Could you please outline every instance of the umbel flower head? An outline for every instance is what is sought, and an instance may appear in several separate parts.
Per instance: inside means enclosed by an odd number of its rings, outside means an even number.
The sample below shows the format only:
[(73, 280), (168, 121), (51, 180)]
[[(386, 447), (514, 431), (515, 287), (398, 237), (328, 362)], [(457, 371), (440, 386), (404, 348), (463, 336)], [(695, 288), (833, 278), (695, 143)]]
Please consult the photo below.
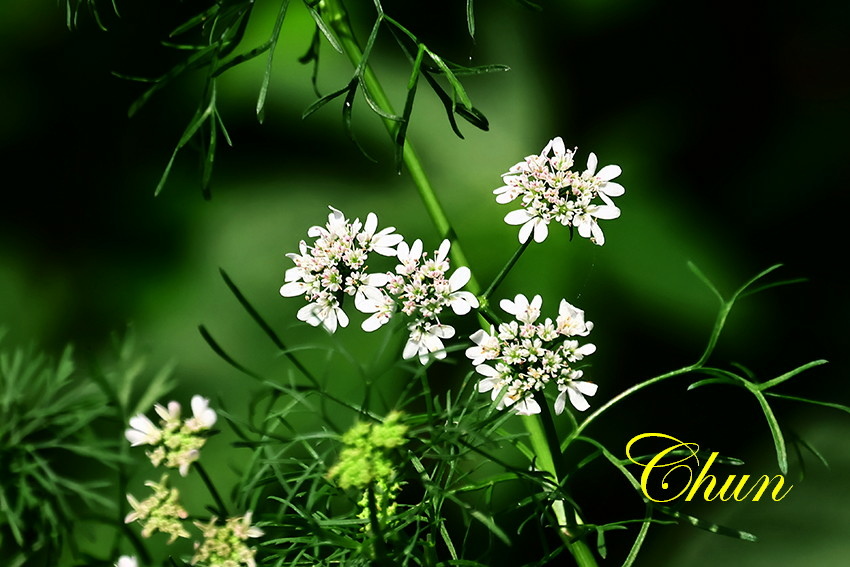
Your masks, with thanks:
[(395, 247), (404, 239), (400, 234), (393, 234), (393, 226), (376, 232), (378, 221), (375, 213), (369, 213), (364, 224), (357, 218), (351, 223), (340, 211), (330, 206), (331, 212), (325, 227), (313, 226), (308, 231), (308, 236), (317, 238), (311, 247), (303, 239), (299, 246), (299, 253), (286, 254), (295, 263), (295, 267), (288, 269), (285, 274), (285, 283), (280, 289), (280, 294), (286, 297), (304, 296), (308, 303), (298, 311), (297, 318), (313, 326), (321, 325), (331, 334), (339, 327), (346, 327), (350, 321), (342, 306), (345, 295), (353, 296), (365, 285), (378, 288), (386, 283), (386, 276), (382, 274), (368, 274), (367, 260), (371, 252), (386, 256), (395, 256)]
[[(609, 164), (597, 172), (598, 159), (594, 153), (590, 153), (585, 171), (580, 173), (573, 170), (575, 150), (566, 150), (562, 138), (556, 137), (550, 141), (539, 155), (531, 155), (515, 165), (506, 173), (502, 175), (505, 185), (494, 190), (498, 204), (507, 204), (519, 198), (522, 207), (507, 214), (504, 220), (511, 225), (520, 225), (519, 242), (527, 242), (532, 236), (537, 243), (546, 240), (549, 222), (556, 221), (564, 226), (577, 229), (579, 235), (599, 245), (604, 244), (604, 235), (597, 221), (617, 218), (621, 213), (610, 198), (624, 194), (624, 188), (612, 180), (620, 175), (621, 167)], [(601, 204), (594, 202), (597, 197), (602, 200)]]
[(535, 392), (542, 391), (549, 382), (554, 383), (559, 391), (554, 408), (557, 414), (564, 412), (567, 396), (576, 410), (583, 411), (590, 407), (585, 397), (595, 395), (597, 388), (596, 384), (582, 380), (583, 372), (571, 366), (596, 350), (595, 345), (588, 343), (581, 345), (574, 337), (587, 337), (594, 325), (585, 319), (583, 311), (562, 300), (558, 316), (554, 322), (549, 317), (538, 323), (541, 312), (542, 300), (538, 294), (530, 301), (520, 293), (512, 300), (501, 300), (500, 307), (516, 319), (492, 328), (488, 332), (482, 329), (470, 336), (475, 345), (465, 350), (477, 372), (483, 376), (478, 385), (479, 392), (491, 392), (491, 399), (498, 402), (497, 409), (512, 408), (520, 415), (538, 414), (542, 410), (533, 396)]
[(205, 432), (215, 424), (217, 417), (216, 412), (209, 407), (209, 400), (196, 394), (191, 400), (193, 416), (185, 420), (181, 420), (181, 405), (173, 400), (165, 407), (157, 404), (153, 407), (161, 419), (159, 428), (142, 413), (130, 418), (130, 428), (125, 431), (125, 436), (132, 446), (147, 444), (155, 447), (146, 453), (155, 467), (165, 463), (166, 467), (179, 469), (181, 476), (187, 476), (190, 464), (199, 458), (200, 450), (206, 442)]
[(359, 311), (372, 315), (361, 324), (364, 331), (373, 331), (388, 322), (393, 314), (400, 311), (409, 318), (408, 326), (409, 337), (403, 351), (403, 359), (418, 357), (423, 365), (432, 357), (439, 359), (445, 358), (446, 354), (442, 340), (454, 336), (455, 328), (440, 321), (440, 315), (449, 309), (458, 315), (465, 315), (480, 304), (472, 293), (461, 289), (470, 281), (471, 273), (467, 267), (459, 267), (449, 276), (449, 261), (450, 241), (445, 239), (430, 259), (424, 251), (422, 241), (417, 239), (411, 247), (405, 242), (398, 243), (397, 256), (399, 262), (394, 273), (387, 273), (385, 287), (364, 286), (356, 296), (355, 305)]
[[(175, 488), (169, 488), (167, 484), (168, 474), (162, 476), (159, 482), (148, 481), (144, 484), (153, 490), (153, 495), (141, 502), (130, 494), (126, 496), (133, 510), (125, 516), (125, 524), (137, 521), (142, 525), (142, 536), (147, 538), (158, 531), (170, 536), (169, 543), (173, 543), (178, 537), (190, 538), (190, 535), (183, 525), (182, 520), (188, 518), (188, 512), (179, 504), (179, 491)], [(123, 567), (119, 562), (119, 567)]]
[(204, 539), (202, 543), (195, 543), (195, 553), (191, 561), (192, 565), (200, 563), (208, 567), (256, 567), (255, 554), (255, 549), (248, 546), (245, 542), (248, 538), (257, 538), (263, 536), (264, 532), (259, 528), (251, 525), (252, 521), (252, 512), (248, 511), (244, 516), (227, 519), (224, 525), (217, 525), (217, 518), (213, 517), (207, 524), (195, 522), (196, 526), (202, 531)]

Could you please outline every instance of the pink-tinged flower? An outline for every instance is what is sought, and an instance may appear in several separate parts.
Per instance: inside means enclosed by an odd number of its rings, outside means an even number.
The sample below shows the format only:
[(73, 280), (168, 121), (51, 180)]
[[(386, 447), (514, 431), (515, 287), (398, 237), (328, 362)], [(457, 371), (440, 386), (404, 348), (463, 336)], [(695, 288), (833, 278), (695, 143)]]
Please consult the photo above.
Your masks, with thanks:
[(455, 332), (453, 327), (446, 325), (422, 322), (420, 323), (415, 323), (409, 327), (410, 334), (403, 351), (403, 359), (410, 359), (417, 356), (421, 364), (426, 364), (431, 356), (437, 359), (443, 359), (447, 356), (441, 339), (447, 339), (453, 337)]
[(161, 440), (162, 434), (161, 430), (152, 423), (153, 422), (141, 413), (129, 419), (130, 429), (125, 430), (125, 436), (132, 446), (137, 446), (145, 444), (155, 445)]
[(488, 360), (491, 360), (499, 356), (501, 344), (495, 330), (492, 326), (489, 334), (481, 328), (469, 337), (477, 346), (467, 348), (465, 352), (466, 356), (472, 360), (472, 364), (476, 366)]
[(542, 410), (534, 394), (543, 391), (548, 383), (554, 383), (559, 391), (554, 408), (557, 414), (564, 412), (566, 396), (580, 412), (589, 406), (583, 397), (595, 394), (597, 385), (581, 380), (583, 372), (572, 366), (597, 349), (592, 343), (581, 344), (570, 336), (586, 336), (594, 325), (584, 320), (584, 312), (564, 300), (560, 304), (559, 315), (554, 323), (550, 317), (540, 321), (542, 299), (538, 294), (530, 300), (520, 293), (512, 300), (505, 299), (500, 302), (501, 308), (516, 319), (491, 328), (489, 333), (482, 329), (477, 331), (470, 337), (475, 345), (466, 349), (466, 356), (471, 359), (477, 373), (484, 377), (478, 381), (478, 392), (490, 392), (492, 401), (497, 402), (497, 409), (509, 408), (521, 415), (533, 415)]
[[(586, 171), (580, 173), (573, 170), (575, 150), (567, 150), (561, 138), (553, 138), (544, 148), (540, 155), (532, 155), (513, 166), (502, 176), (505, 184), (493, 191), (499, 204), (506, 204), (519, 200), (521, 208), (509, 212), (504, 218), (507, 224), (520, 226), (518, 237), (520, 242), (525, 243), (533, 237), (536, 242), (543, 242), (548, 236), (550, 223), (556, 222), (568, 227), (576, 228), (580, 236), (588, 238), (600, 245), (604, 243), (604, 236), (597, 220), (608, 220), (617, 218), (621, 212), (613, 203), (612, 198), (624, 194), (624, 187), (612, 180), (622, 174), (619, 166), (609, 165), (596, 172), (598, 159), (594, 153), (589, 154)], [(602, 204), (593, 201), (598, 197)]]
[(155, 410), (160, 418), (160, 427), (155, 426), (146, 416), (140, 414), (129, 419), (131, 428), (124, 432), (132, 446), (147, 444), (154, 447), (146, 453), (154, 466), (164, 465), (170, 468), (177, 468), (182, 476), (186, 476), (192, 463), (200, 458), (200, 450), (206, 442), (207, 436), (205, 432), (214, 426), (217, 419), (217, 413), (209, 407), (209, 399), (196, 395), (191, 399), (192, 417), (185, 420), (181, 420), (181, 405), (173, 400), (165, 406), (156, 403)]
[(392, 316), (396, 311), (396, 304), (395, 300), (378, 288), (370, 286), (363, 286), (355, 297), (355, 306), (359, 311), (372, 315), (361, 324), (362, 329), (367, 332), (372, 332), (389, 322)]
[(326, 226), (313, 226), (308, 231), (308, 236), (316, 239), (311, 246), (302, 240), (299, 244), (299, 253), (286, 254), (296, 265), (286, 270), (280, 292), (283, 297), (303, 296), (308, 303), (297, 312), (297, 318), (313, 326), (321, 326), (331, 333), (348, 325), (349, 319), (342, 306), (346, 295), (356, 297), (363, 286), (380, 287), (387, 283), (386, 273), (368, 273), (368, 259), (372, 252), (384, 256), (396, 256), (396, 247), (403, 241), (402, 235), (394, 234), (395, 228), (389, 227), (379, 231), (377, 215), (368, 213), (365, 225), (358, 219), (349, 222), (341, 211), (331, 207)]

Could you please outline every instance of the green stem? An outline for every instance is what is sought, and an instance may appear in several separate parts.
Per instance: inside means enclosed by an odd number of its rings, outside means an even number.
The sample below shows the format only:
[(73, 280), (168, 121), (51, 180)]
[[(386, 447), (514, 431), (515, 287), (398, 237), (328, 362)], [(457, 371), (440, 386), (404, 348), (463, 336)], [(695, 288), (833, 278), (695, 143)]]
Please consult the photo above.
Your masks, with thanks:
[(198, 472), (202, 480), (215, 501), (217, 510), (220, 516), (224, 519), (228, 518), (227, 508), (224, 503), (219, 493), (215, 487), (205, 469), (201, 463), (196, 461), (193, 466)]
[(374, 488), (374, 483), (370, 483), (367, 489), (367, 504), (369, 511), (369, 521), (372, 532), (374, 545), (374, 551), (377, 564), (385, 566), (390, 564), (388, 560), (387, 553), (378, 515), (377, 501)]
[[(385, 114), (396, 115), (392, 105), (370, 65), (363, 61), (363, 52), (353, 34), (346, 9), (340, 0), (324, 0), (321, 6), (325, 21), (333, 29), (346, 55), (355, 67), (362, 70), (362, 80), (376, 104)], [(440, 237), (452, 241), (451, 256), (456, 266), (468, 266), (469, 263), (461, 247), (456, 234), (426, 174), (421, 161), (412, 144), (406, 141), (403, 150), (402, 159), (425, 207)], [(393, 140), (400, 126), (399, 122), (385, 117), (380, 117)], [(466, 286), (469, 291), (476, 295), (480, 293), (481, 287), (473, 275)]]
[(570, 433), (562, 444), (559, 450), (564, 451), (571, 441), (580, 435), (584, 430), (603, 413), (624, 399), (641, 390), (649, 386), (667, 379), (694, 371), (700, 368), (700, 364), (694, 364), (648, 379), (625, 390), (598, 408), (583, 421)]
[[(356, 69), (361, 70), (361, 79), (378, 107), (388, 115), (395, 115), (392, 105), (373, 71), (364, 58), (363, 52), (354, 36), (345, 7), (340, 0), (323, 0), (321, 7), (326, 23), (332, 28), (344, 51)], [(426, 174), (422, 163), (410, 142), (406, 140), (402, 154), (402, 158), (423, 203), (435, 227), (442, 238), (448, 238), (452, 243), (451, 251), (453, 262), (458, 266), (469, 266), (454, 230)], [(547, 436), (539, 416), (529, 416), (523, 421), (530, 434), (530, 441), (537, 457), (539, 468), (550, 474), (558, 482), (559, 476)], [(562, 529), (558, 529), (560, 536), (580, 567), (596, 567), (597, 563), (590, 549), (581, 540), (574, 540)], [(494, 291), (517, 261), (528, 245), (524, 242), (487, 290), (485, 297)], [(560, 526), (569, 526), (563, 500), (553, 503), (553, 509)], [(382, 121), (394, 140), (399, 127), (398, 122), (382, 116)], [(473, 274), (467, 286), (470, 292), (479, 295), (482, 289)]]
[(495, 290), (502, 282), (528, 247), (531, 241), (531, 237), (527, 241), (521, 244), (505, 266), (502, 269), (485, 291), (482, 296), (484, 299), (488, 299)]

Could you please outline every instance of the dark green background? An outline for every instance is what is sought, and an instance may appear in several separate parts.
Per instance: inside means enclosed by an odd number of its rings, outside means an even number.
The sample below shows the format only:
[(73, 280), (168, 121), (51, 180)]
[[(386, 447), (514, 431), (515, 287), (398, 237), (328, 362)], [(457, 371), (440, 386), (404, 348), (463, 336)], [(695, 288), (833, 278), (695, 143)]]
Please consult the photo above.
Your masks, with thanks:
[[(847, 132), (850, 125), (850, 5), (843, 2), (748, 2), (724, 9), (715, 3), (584, 1), (546, 2), (540, 14), (506, 2), (478, 3), (476, 40), (466, 36), (463, 2), (385, 3), (385, 8), (450, 60), (509, 65), (512, 71), (466, 81), (472, 100), (491, 120), (487, 134), (464, 125), (465, 141), (453, 136), (434, 96), (421, 89), (410, 132), (480, 280), (489, 281), (516, 247), (515, 231), (500, 221), (509, 208), (497, 205), (490, 193), (509, 166), (558, 135), (579, 148), (580, 163), (589, 151), (623, 167), (622, 219), (603, 223), (608, 242), (601, 248), (554, 230), (547, 243), (532, 246), (501, 290), (504, 295), (542, 293), (551, 312), (561, 296), (581, 306), (594, 322), (596, 405), (642, 379), (693, 361), (703, 347), (714, 316), (712, 298), (685, 266), (694, 260), (726, 293), (768, 265), (785, 263), (778, 277), (808, 277), (808, 282), (750, 298), (734, 311), (714, 359), (717, 366), (739, 361), (765, 380), (816, 358), (832, 361), (782, 386), (786, 393), (848, 403), (845, 203), (850, 174)], [(97, 31), (86, 16), (74, 33), (65, 29), (62, 10), (52, 2), (5, 0), (0, 6), (0, 154), (4, 200), (0, 212), (0, 324), (10, 328), (5, 343), (34, 342), (53, 350), (71, 340), (84, 352), (99, 352), (111, 333), (131, 324), (155, 360), (176, 359), (183, 392), (237, 399), (252, 386), (215, 356), (196, 331), (201, 322), (252, 367), (271, 374), (287, 368), (225, 288), (216, 270), (224, 267), (280, 332), (296, 341), (324, 341), (321, 334), (294, 324), (298, 302), (277, 295), (291, 252), (310, 225), (323, 222), (329, 203), (361, 219), (371, 210), (409, 237), (439, 245), (407, 176), (394, 174), (390, 144), (361, 99), (354, 109), (357, 137), (379, 163), (366, 160), (344, 135), (337, 101), (302, 122), (300, 115), (313, 100), (309, 68), (298, 64), (313, 31), (304, 9), (294, 5), (284, 27), (264, 126), (253, 117), (263, 60), (232, 70), (219, 81), (219, 103), (235, 144), (218, 154), (212, 201), (202, 200), (194, 150), (183, 151), (163, 193), (154, 199), (153, 188), (200, 95), (198, 77), (190, 77), (165, 90), (131, 120), (126, 110), (143, 88), (109, 74), (156, 76), (180, 55), (158, 43), (201, 2), (119, 3), (122, 18), (106, 17), (110, 32)], [(784, 422), (817, 446), (834, 466), (828, 472), (811, 458), (805, 478), (783, 502), (726, 504), (694, 509), (710, 519), (759, 534), (761, 543), (749, 544), (678, 527), (654, 528), (640, 565), (838, 565), (848, 557), (848, 415), (778, 403)], [(741, 391), (717, 387), (687, 393), (681, 380), (635, 398), (591, 431), (616, 450), (642, 431), (658, 430), (746, 460), (749, 473), (775, 473), (769, 433), (755, 403)], [(617, 476), (585, 478), (577, 495), (591, 521), (605, 522), (641, 512), (620, 502), (630, 496), (611, 487)], [(408, 70), (387, 40), (376, 69), (400, 108)], [(324, 94), (338, 88), (350, 78), (351, 67), (325, 45), (318, 83)], [(276, 3), (260, 1), (245, 46), (260, 45), (270, 33)], [(352, 326), (345, 341), (368, 361), (371, 347)], [(611, 535), (613, 559), (620, 559), (627, 537)], [(799, 480), (800, 466), (792, 461), (791, 480)]]

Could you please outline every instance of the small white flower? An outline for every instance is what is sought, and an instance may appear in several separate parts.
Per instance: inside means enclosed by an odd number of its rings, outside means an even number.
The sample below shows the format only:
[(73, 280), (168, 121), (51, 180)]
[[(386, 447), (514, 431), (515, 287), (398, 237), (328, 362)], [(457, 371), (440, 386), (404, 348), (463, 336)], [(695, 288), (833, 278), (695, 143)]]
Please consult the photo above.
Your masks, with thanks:
[[(533, 237), (536, 242), (542, 242), (547, 238), (550, 224), (553, 220), (565, 226), (577, 228), (580, 236), (588, 238), (600, 245), (604, 243), (604, 236), (597, 221), (617, 218), (621, 212), (613, 203), (612, 198), (622, 195), (625, 191), (621, 184), (611, 181), (622, 173), (619, 166), (609, 165), (596, 172), (598, 159), (594, 153), (589, 154), (586, 170), (581, 174), (573, 170), (575, 150), (566, 150), (562, 138), (553, 138), (544, 148), (540, 155), (529, 156), (502, 175), (505, 185), (494, 190), (498, 204), (506, 204), (519, 199), (521, 208), (510, 212), (503, 218), (508, 225), (521, 225), (518, 237), (520, 242), (525, 243)], [(593, 203), (598, 196), (604, 204)]]
[(115, 564), (115, 567), (138, 567), (138, 563), (136, 558), (134, 556), (130, 556), (122, 555)]
[[(586, 411), (590, 406), (584, 396), (592, 396), (596, 394), (598, 387), (595, 383), (579, 380), (571, 380), (564, 381), (554, 406), (555, 413), (560, 415), (564, 411), (566, 398), (568, 396), (571, 403), (578, 411)], [(581, 371), (578, 371), (580, 377)]]
[(371, 332), (388, 323), (396, 309), (395, 301), (380, 289), (370, 286), (363, 286), (355, 297), (355, 305), (358, 310), (364, 313), (372, 315), (361, 324), (361, 328), (367, 332)]
[(189, 430), (194, 432), (209, 429), (217, 422), (217, 413), (209, 407), (209, 399), (203, 397), (199, 395), (194, 395), (191, 400), (191, 405), (194, 416), (186, 421), (186, 426)]
[(350, 222), (341, 211), (332, 207), (325, 226), (312, 226), (307, 235), (316, 239), (312, 246), (303, 241), (299, 242), (299, 253), (286, 254), (296, 265), (286, 270), (280, 294), (285, 297), (303, 296), (308, 303), (297, 312), (297, 318), (313, 326), (321, 326), (331, 333), (348, 325), (349, 319), (342, 307), (345, 295), (356, 297), (363, 286), (382, 287), (388, 280), (386, 273), (367, 273), (370, 252), (385, 256), (396, 256), (395, 248), (402, 240), (402, 236), (394, 233), (393, 226), (377, 231), (378, 219), (374, 213), (368, 213), (365, 225), (358, 219)]
[(471, 272), (468, 267), (463, 266), (456, 269), (448, 280), (450, 293), (449, 298), (449, 303), (453, 311), (458, 315), (464, 315), (470, 312), (472, 308), (477, 308), (479, 305), (478, 299), (470, 292), (460, 290), (471, 280)]
[(500, 343), (499, 339), (495, 334), (495, 329), (491, 327), (490, 335), (481, 328), (469, 337), (477, 346), (467, 348), (465, 352), (466, 356), (472, 360), (472, 364), (476, 366), (487, 360), (491, 360), (499, 356), (500, 352)]
[(347, 327), (349, 320), (347, 314), (343, 311), (334, 297), (327, 295), (318, 299), (315, 303), (310, 303), (300, 309), (296, 315), (298, 319), (307, 323), (312, 326), (317, 326), (322, 325), (329, 333), (334, 333), (338, 327)]
[(598, 158), (592, 151), (589, 155), (585, 175), (590, 176), (594, 176), (601, 182), (598, 188), (598, 192), (609, 197), (617, 197), (623, 195), (625, 191), (624, 187), (618, 183), (609, 181), (619, 176), (622, 172), (621, 168), (616, 165), (608, 165), (604, 167), (597, 173), (594, 173), (598, 164)]
[(426, 365), (431, 355), (437, 359), (443, 359), (447, 356), (441, 339), (447, 339), (454, 336), (454, 328), (448, 325), (424, 323), (416, 324), (409, 327), (410, 335), (403, 351), (403, 359), (410, 359), (418, 355), (421, 364)]
[(356, 236), (360, 242), (364, 247), (381, 255), (386, 256), (395, 256), (396, 252), (395, 248), (399, 243), (403, 241), (403, 236), (399, 234), (391, 234), (395, 231), (395, 227), (388, 227), (375, 234), (378, 222), (376, 214), (370, 212), (367, 216), (367, 219), (362, 232)]
[(162, 435), (162, 431), (157, 427), (144, 414), (139, 414), (129, 419), (130, 429), (125, 430), (125, 436), (132, 446), (136, 446), (145, 444), (156, 445), (161, 439)]
[(565, 336), (587, 336), (593, 328), (593, 323), (589, 321), (585, 322), (584, 315), (584, 311), (575, 307), (564, 299), (562, 299), (559, 308), (559, 314), (556, 320), (557, 327), (557, 331)]
[(514, 301), (503, 299), (500, 303), (500, 307), (509, 314), (514, 315), (518, 321), (526, 323), (534, 323), (540, 315), (540, 308), (542, 304), (542, 299), (540, 295), (535, 295), (530, 303), (526, 297), (522, 294), (516, 294)]
[(548, 317), (539, 323), (543, 299), (537, 294), (529, 301), (526, 296), (518, 293), (513, 300), (503, 299), (499, 305), (504, 311), (514, 316), (515, 320), (499, 324), (497, 328), (491, 326), (489, 333), (482, 329), (475, 332), (470, 338), (476, 345), (466, 349), (466, 355), (472, 362), (477, 373), (483, 376), (478, 383), (478, 392), (491, 392), (491, 399), (497, 402), (497, 409), (509, 408), (519, 415), (534, 415), (542, 410), (534, 394), (543, 390), (549, 382), (554, 382), (560, 392), (555, 404), (555, 413), (562, 414), (568, 395), (572, 404), (581, 412), (590, 406), (583, 397), (596, 393), (596, 385), (580, 380), (583, 371), (572, 368), (572, 364), (595, 352), (596, 348), (592, 343), (581, 344), (570, 336), (587, 336), (594, 325), (584, 320), (584, 312), (565, 300), (561, 300), (557, 322)]
[(504, 221), (510, 225), (522, 225), (518, 237), (521, 243), (527, 242), (533, 233), (535, 242), (539, 243), (544, 241), (548, 235), (548, 225), (550, 221), (548, 217), (538, 210), (526, 209), (519, 209), (509, 213), (504, 217)]

